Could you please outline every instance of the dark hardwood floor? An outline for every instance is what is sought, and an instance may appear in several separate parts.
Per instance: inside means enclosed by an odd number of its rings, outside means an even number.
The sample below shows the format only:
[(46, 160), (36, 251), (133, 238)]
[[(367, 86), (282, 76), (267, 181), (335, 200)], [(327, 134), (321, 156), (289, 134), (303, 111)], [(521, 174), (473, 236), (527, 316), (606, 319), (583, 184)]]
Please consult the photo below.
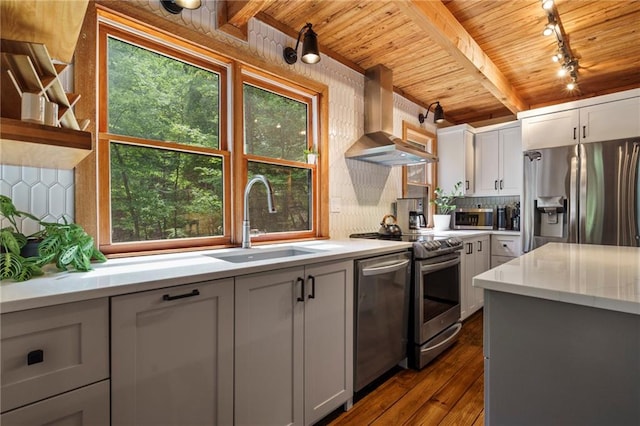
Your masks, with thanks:
[(375, 389), (354, 404), (350, 411), (342, 413), (330, 422), (330, 426), (368, 425), (483, 425), (484, 421), (482, 329), (482, 310), (465, 320), (458, 342), (421, 371), (411, 369), (399, 371)]

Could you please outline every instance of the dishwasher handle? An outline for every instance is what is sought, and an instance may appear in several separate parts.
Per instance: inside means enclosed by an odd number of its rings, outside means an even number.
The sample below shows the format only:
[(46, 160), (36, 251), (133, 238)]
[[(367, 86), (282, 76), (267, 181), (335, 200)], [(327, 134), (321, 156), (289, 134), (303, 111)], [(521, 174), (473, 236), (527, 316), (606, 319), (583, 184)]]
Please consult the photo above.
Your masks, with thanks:
[(407, 259), (399, 262), (388, 264), (382, 264), (382, 266), (373, 266), (362, 269), (362, 276), (370, 276), (386, 274), (388, 273), (397, 271), (402, 269), (408, 265), (411, 260)]

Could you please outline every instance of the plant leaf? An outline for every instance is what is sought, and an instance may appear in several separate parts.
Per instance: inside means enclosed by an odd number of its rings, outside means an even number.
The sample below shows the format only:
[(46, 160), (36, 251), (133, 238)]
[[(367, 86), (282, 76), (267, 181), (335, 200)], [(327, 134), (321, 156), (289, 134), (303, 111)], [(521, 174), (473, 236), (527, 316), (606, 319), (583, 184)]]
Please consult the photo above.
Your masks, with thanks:
[(0, 275), (1, 279), (6, 279), (15, 278), (21, 273), (22, 267), (21, 257), (10, 252), (0, 253)]

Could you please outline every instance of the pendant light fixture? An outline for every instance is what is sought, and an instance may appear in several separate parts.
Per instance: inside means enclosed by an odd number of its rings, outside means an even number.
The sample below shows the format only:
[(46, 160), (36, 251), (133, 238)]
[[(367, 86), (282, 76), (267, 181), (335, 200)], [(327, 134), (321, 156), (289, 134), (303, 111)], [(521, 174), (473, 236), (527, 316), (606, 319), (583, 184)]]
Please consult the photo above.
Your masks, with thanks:
[(201, 0), (160, 0), (161, 3), (165, 10), (172, 14), (178, 14), (184, 9), (191, 9), (189, 10), (197, 9), (201, 7)]
[(291, 65), (297, 62), (297, 51), (303, 31), (305, 31), (302, 46), (302, 54), (301, 61), (310, 64), (314, 64), (320, 61), (320, 58), (317, 39), (317, 34), (312, 29), (312, 23), (308, 23), (299, 31), (295, 48), (287, 47), (283, 50), (283, 56), (286, 62)]
[(436, 106), (434, 110), (434, 123), (442, 123), (444, 120), (444, 113), (443, 109), (438, 101), (435, 102), (429, 105), (425, 114), (420, 113), (418, 117), (420, 123), (423, 124), (426, 119), (428, 115), (429, 111), (433, 105), (437, 105)]

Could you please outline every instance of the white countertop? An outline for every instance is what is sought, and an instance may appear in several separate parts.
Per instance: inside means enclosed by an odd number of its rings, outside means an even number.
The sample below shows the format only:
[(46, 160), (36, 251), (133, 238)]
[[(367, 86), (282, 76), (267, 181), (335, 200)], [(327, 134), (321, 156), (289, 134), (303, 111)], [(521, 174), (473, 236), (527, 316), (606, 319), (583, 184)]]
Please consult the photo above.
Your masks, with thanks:
[(640, 248), (578, 244), (550, 243), (524, 255), (474, 277), (473, 286), (487, 289), (617, 311), (640, 315)]
[[(259, 246), (251, 249), (226, 249), (112, 259), (102, 264), (93, 264), (94, 270), (87, 272), (57, 272), (53, 265), (48, 265), (44, 276), (34, 278), (24, 282), (15, 282), (7, 280), (0, 281), (0, 312), (4, 313), (96, 298), (235, 276), (283, 268), (308, 265), (313, 263), (360, 258), (411, 248), (411, 243), (403, 242), (357, 239), (351, 240), (322, 240)], [(282, 247), (293, 247), (306, 248), (317, 252), (283, 258), (241, 263), (233, 263), (210, 257), (234, 252), (243, 254), (251, 250), (257, 252)]]

